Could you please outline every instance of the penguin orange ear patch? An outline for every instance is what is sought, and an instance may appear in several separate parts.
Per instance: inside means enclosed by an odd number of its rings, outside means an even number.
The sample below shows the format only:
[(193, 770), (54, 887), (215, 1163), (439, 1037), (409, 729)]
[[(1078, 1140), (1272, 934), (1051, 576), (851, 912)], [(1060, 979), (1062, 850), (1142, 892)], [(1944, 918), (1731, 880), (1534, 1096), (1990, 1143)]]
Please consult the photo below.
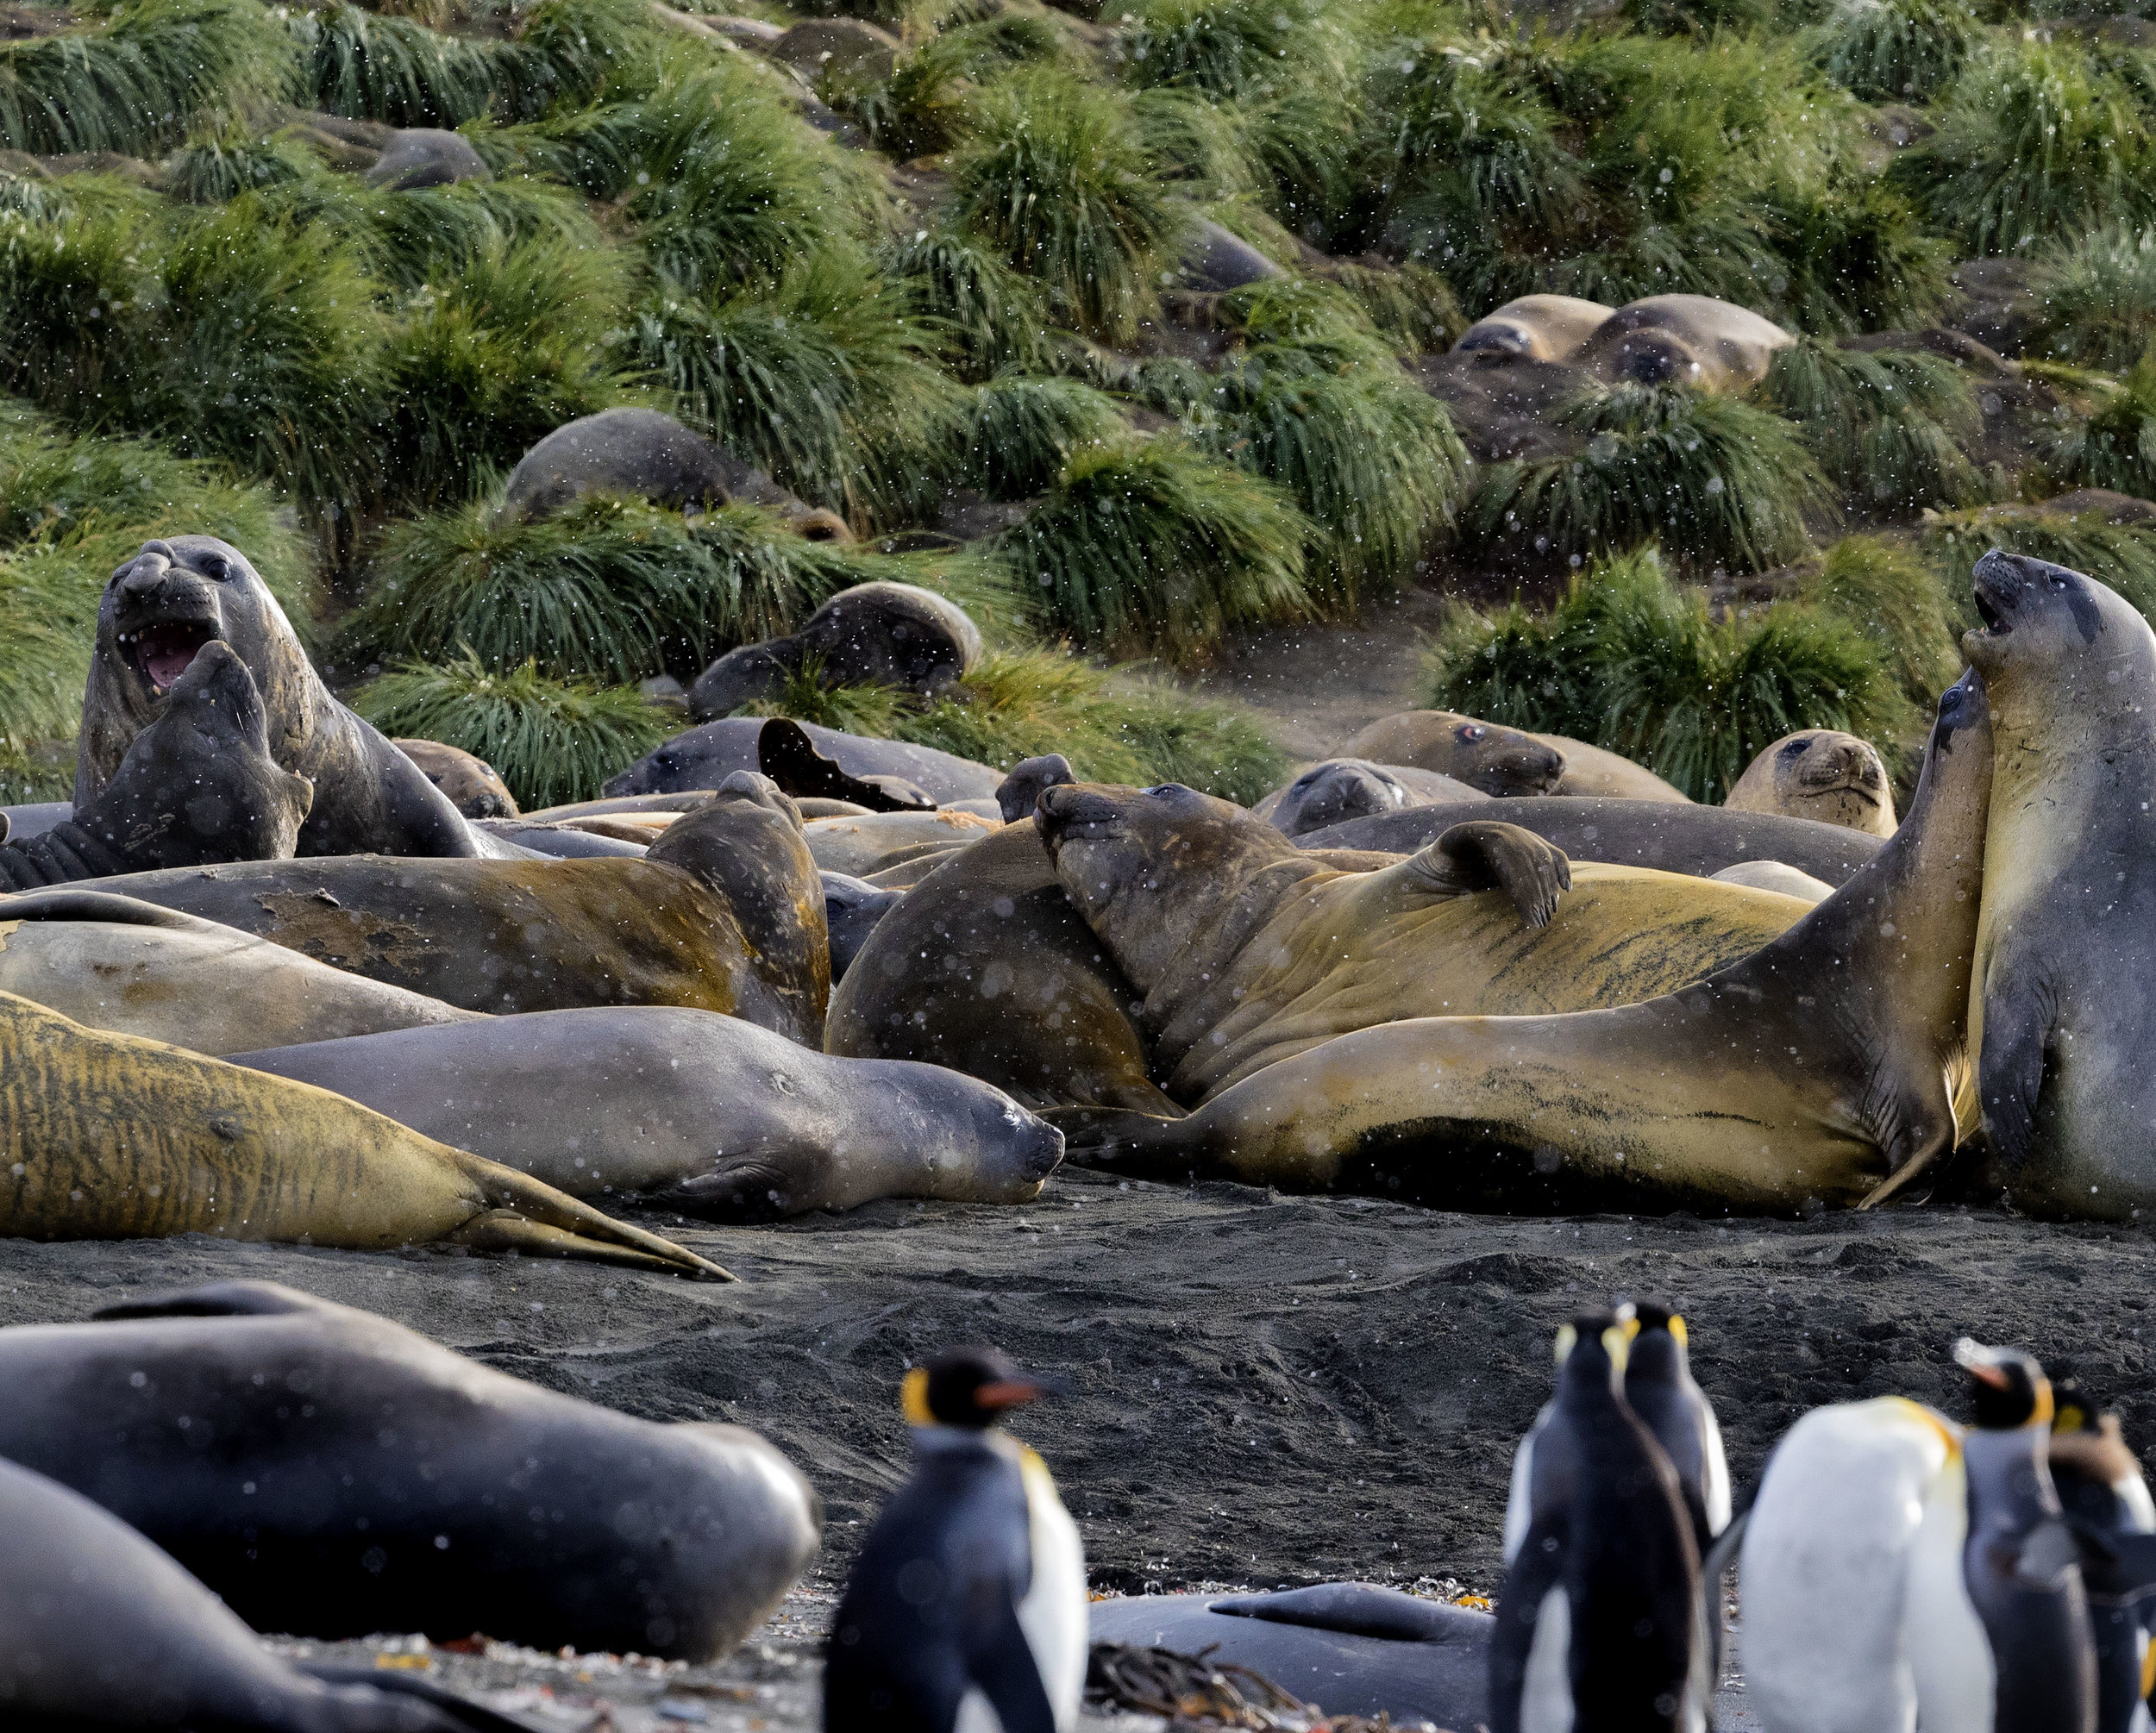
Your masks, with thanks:
[(915, 1367), (906, 1373), (901, 1387), (901, 1415), (909, 1425), (929, 1426), (937, 1423), (927, 1403), (928, 1372), (924, 1367)]

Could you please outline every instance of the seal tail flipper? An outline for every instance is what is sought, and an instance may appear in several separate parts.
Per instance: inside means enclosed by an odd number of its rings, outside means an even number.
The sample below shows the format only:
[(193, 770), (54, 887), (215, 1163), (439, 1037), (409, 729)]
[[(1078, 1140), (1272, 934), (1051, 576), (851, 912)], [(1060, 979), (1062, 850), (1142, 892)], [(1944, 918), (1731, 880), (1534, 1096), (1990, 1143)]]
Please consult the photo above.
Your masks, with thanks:
[(661, 1236), (619, 1222), (519, 1171), (463, 1152), (452, 1152), (466, 1174), (475, 1182), (488, 1209), (448, 1237), (469, 1246), (637, 1264), (729, 1281), (738, 1279), (724, 1268)]

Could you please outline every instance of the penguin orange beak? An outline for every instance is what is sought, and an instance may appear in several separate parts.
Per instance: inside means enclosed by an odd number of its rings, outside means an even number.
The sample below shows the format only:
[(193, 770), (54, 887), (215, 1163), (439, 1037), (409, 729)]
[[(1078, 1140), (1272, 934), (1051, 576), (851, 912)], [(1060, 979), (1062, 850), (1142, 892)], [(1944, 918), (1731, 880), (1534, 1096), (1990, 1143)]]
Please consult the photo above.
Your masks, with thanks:
[(1045, 1395), (1056, 1393), (1046, 1381), (1028, 1378), (1021, 1378), (986, 1384), (975, 1390), (974, 1400), (981, 1408), (998, 1411), (1030, 1404)]

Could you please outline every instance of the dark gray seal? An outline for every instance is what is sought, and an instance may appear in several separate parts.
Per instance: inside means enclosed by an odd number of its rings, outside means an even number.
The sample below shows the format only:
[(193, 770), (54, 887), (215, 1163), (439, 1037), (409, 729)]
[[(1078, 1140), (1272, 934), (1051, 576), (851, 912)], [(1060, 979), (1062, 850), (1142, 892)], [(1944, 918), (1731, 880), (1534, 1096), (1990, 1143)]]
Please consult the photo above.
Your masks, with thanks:
[(393, 1673), (364, 1684), (328, 1684), (270, 1655), (253, 1631), (164, 1552), (97, 1505), (43, 1474), (0, 1460), (0, 1524), (9, 1538), (0, 1564), (0, 1714), (21, 1729), (248, 1729), (252, 1733), (458, 1733), (517, 1729), (520, 1724), (474, 1705), (453, 1705), (409, 1692)]
[[(751, 716), (705, 723), (669, 740), (606, 784), (604, 791), (610, 797), (711, 788), (736, 770), (761, 770), (758, 744), (766, 723)], [(836, 762), (849, 778), (895, 778), (916, 785), (937, 804), (971, 799), (993, 799), (1003, 777), (988, 766), (931, 748), (858, 736), (812, 724), (797, 724), (820, 753)]]
[(215, 640), (204, 646), (173, 685), (158, 716), (134, 738), (112, 779), (81, 812), (22, 842), (0, 847), (0, 890), (22, 890), (127, 873), (245, 860), (290, 858), (315, 796), (311, 783), (281, 768), (270, 756), (266, 711), (248, 669), (229, 646)]
[(1088, 1609), (1092, 1642), (1158, 1648), (1246, 1667), (1334, 1717), (1392, 1715), (1396, 1724), (1428, 1721), (1446, 1728), (1471, 1728), (1488, 1720), (1487, 1667), (1495, 1620), (1490, 1614), (1426, 1599), (1369, 1583), (1337, 1582), (1275, 1592), (1236, 1595), (1181, 1594), (1098, 1600)]
[(511, 473), (505, 494), (505, 509), (530, 521), (549, 517), (592, 494), (638, 497), (675, 510), (715, 510), (728, 504), (730, 493), (718, 447), (669, 415), (638, 407), (622, 407), (578, 418), (555, 429), (526, 452)]
[(830, 1057), (733, 1017), (693, 1010), (624, 1007), (473, 1020), (468, 1039), (335, 1039), (236, 1056), (232, 1062), (332, 1091), (432, 1137), (539, 1177), (577, 1198), (645, 1196), (668, 1210), (730, 1222), (774, 1220), (814, 1209), (844, 1210), (887, 1196), (1010, 1204), (1031, 1202), (1062, 1158), (1062, 1136), (993, 1087), (940, 1067)]
[(725, 716), (748, 704), (776, 697), (787, 679), (813, 661), (824, 685), (881, 685), (930, 698), (970, 673), (983, 654), (980, 630), (961, 608), (941, 595), (911, 585), (879, 581), (853, 586), (830, 597), (793, 634), (735, 648), (707, 667), (689, 691), (691, 712), (700, 721)]
[(1287, 784), (1263, 798), (1252, 810), (1292, 839), (1358, 818), (1434, 804), (1461, 805), (1494, 798), (1451, 776), (1409, 766), (1388, 765), (1357, 758), (1333, 758), (1309, 766)]
[(429, 128), (398, 128), (364, 178), (370, 185), (389, 191), (415, 191), (443, 186), (464, 181), (492, 181), (493, 174), (471, 142), (455, 131)]
[[(1683, 803), (1566, 796), (1510, 798), (1503, 802), (1502, 818), (1553, 843), (1572, 860), (1639, 866), (1707, 878), (1745, 861), (1774, 860), (1838, 888), (1880, 851), (1883, 839), (1838, 824)], [(1486, 804), (1422, 807), (1347, 822), (1295, 839), (1300, 846), (1313, 848), (1356, 848), (1410, 854), (1433, 841), (1452, 824), (1491, 816)]]
[(295, 845), (302, 856), (371, 854), (467, 858), (486, 851), (454, 807), (390, 741), (335, 699), (320, 679), (278, 603), (241, 554), (215, 537), (191, 535), (152, 541), (114, 573), (102, 598), (78, 760), (74, 804), (86, 809), (111, 779), (136, 735), (161, 714), (176, 684), (206, 644), (220, 640), (235, 650), (255, 683), (268, 716), (269, 754), (282, 768), (314, 784), (316, 798)]
[(0, 1329), (0, 1379), (11, 1395), (0, 1417), (0, 1455), (80, 1492), (162, 1547), (250, 1624), (326, 1638), (419, 1630), (440, 1639), (486, 1634), (524, 1644), (705, 1660), (724, 1651), (762, 1623), (816, 1551), (822, 1513), (812, 1489), (776, 1449), (743, 1428), (699, 1423), (657, 1424), (558, 1394), (488, 1369), (388, 1320), (272, 1284), (238, 1280), (153, 1297), (101, 1311), (94, 1323)]

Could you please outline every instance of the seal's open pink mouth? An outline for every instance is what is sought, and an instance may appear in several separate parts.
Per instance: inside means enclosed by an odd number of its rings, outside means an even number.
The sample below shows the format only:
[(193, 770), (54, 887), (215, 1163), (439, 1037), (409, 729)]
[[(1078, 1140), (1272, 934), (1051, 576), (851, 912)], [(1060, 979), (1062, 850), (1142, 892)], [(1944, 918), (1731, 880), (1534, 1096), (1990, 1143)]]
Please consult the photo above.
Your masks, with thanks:
[(135, 667), (146, 677), (159, 697), (166, 694), (185, 672), (200, 649), (214, 637), (213, 628), (204, 623), (165, 622), (151, 625), (132, 637), (122, 634), (120, 641)]

